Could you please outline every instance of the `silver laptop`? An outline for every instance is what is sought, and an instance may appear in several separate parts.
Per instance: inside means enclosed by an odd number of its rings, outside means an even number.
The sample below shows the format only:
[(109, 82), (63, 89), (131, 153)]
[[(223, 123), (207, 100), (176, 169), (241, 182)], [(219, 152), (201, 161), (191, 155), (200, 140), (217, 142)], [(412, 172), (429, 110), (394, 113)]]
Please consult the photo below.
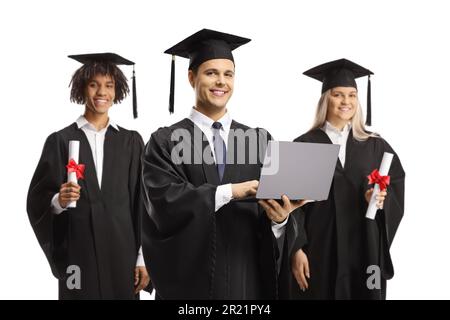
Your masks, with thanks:
[(294, 200), (302, 199), (320, 201), (328, 198), (332, 180), (337, 162), (340, 145), (297, 142), (270, 141), (267, 148), (256, 197), (258, 199), (280, 199), (283, 194), (287, 195), (289, 199)]

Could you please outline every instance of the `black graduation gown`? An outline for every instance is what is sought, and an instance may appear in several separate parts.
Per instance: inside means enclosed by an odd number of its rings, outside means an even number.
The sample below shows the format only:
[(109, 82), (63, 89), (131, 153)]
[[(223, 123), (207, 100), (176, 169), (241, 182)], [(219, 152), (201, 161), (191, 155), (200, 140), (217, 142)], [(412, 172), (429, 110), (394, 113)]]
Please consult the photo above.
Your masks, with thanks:
[[(302, 246), (309, 259), (310, 270), (309, 289), (302, 293), (295, 280), (291, 276), (293, 298), (306, 299), (385, 299), (386, 280), (393, 278), (394, 272), (389, 250), (403, 215), (404, 207), (404, 184), (405, 174), (398, 156), (384, 139), (371, 137), (366, 141), (361, 142), (354, 139), (351, 130), (346, 145), (346, 159), (344, 168), (338, 159), (328, 200), (319, 202), (309, 203), (295, 213), (300, 226), (304, 226), (306, 238), (299, 237), (294, 252)], [(367, 177), (373, 169), (378, 169), (385, 151), (395, 154), (389, 172), (391, 179), (383, 210), (378, 210), (375, 221), (364, 217), (368, 206), (364, 196), (366, 190), (370, 188)], [(298, 142), (333, 143), (322, 129), (315, 129), (294, 140)], [(379, 289), (373, 288), (374, 278), (369, 278), (375, 272), (368, 266), (377, 266), (381, 272)], [(372, 286), (367, 286), (367, 279)]]
[[(100, 190), (98, 183), (91, 149), (84, 132), (74, 123), (60, 131), (52, 134), (46, 140), (41, 157), (29, 188), (27, 203), (28, 216), (38, 240), (47, 258), (53, 273), (59, 280), (59, 299), (134, 299), (134, 272), (140, 241), (140, 226), (142, 213), (145, 209), (141, 196), (142, 189), (141, 180), (141, 155), (143, 148), (143, 141), (139, 134), (120, 127), (118, 132), (109, 125), (105, 137), (102, 185)], [(58, 193), (61, 185), (68, 180), (65, 166), (68, 162), (68, 150), (69, 140), (80, 140), (79, 163), (85, 165), (84, 179), (77, 181), (81, 187), (81, 194), (76, 208), (70, 208), (58, 215), (52, 214), (50, 204), (53, 196)], [(72, 265), (79, 266), (81, 273), (81, 289), (69, 289), (66, 284), (66, 279), (74, 273), (66, 268)]]
[[(150, 275), (158, 298), (163, 299), (245, 299), (276, 298), (278, 289), (276, 262), (279, 254), (269, 219), (257, 203), (232, 201), (215, 213), (215, 195), (217, 186), (221, 184), (236, 183), (254, 179), (259, 180), (261, 163), (249, 164), (248, 156), (244, 164), (227, 164), (222, 182), (219, 182), (216, 164), (208, 164), (204, 161), (194, 164), (174, 164), (170, 157), (174, 146), (180, 142), (171, 140), (172, 133), (178, 129), (183, 129), (190, 133), (191, 139), (184, 140), (193, 157), (203, 154), (208, 142), (199, 128), (190, 119), (185, 119), (169, 127), (161, 128), (153, 133), (144, 151), (143, 174), (149, 215), (143, 218), (143, 249), (145, 258), (148, 262)], [(292, 248), (296, 230), (295, 218), (288, 221), (286, 232), (286, 242), (290, 241)], [(244, 142), (237, 140), (234, 150), (249, 150), (248, 139)], [(248, 127), (233, 121), (230, 129), (248, 130)], [(194, 132), (204, 138), (201, 145), (194, 145)], [(230, 134), (227, 153), (227, 160), (231, 157), (231, 143), (232, 135)], [(264, 129), (255, 129), (267, 133)], [(266, 148), (265, 142), (260, 148)]]

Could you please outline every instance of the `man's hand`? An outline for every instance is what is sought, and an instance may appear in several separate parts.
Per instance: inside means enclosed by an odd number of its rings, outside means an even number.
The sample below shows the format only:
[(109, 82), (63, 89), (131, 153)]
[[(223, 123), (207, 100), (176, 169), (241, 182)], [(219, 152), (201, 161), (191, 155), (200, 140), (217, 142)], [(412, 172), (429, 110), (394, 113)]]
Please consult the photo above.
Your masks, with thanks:
[(150, 278), (145, 266), (136, 266), (135, 269), (135, 280), (134, 284), (135, 288), (135, 294), (139, 293), (142, 290), (147, 287), (150, 281)]
[(304, 291), (309, 288), (308, 286), (307, 277), (309, 280), (310, 276), (309, 265), (308, 259), (306, 255), (303, 251), (302, 249), (299, 249), (292, 258), (292, 262), (291, 266), (293, 274), (301, 290)]
[(239, 199), (251, 196), (255, 196), (256, 194), (259, 183), (257, 180), (250, 180), (252, 181), (248, 181), (231, 185), (232, 189), (232, 195), (234, 199)]
[(60, 205), (62, 208), (66, 208), (69, 203), (73, 201), (78, 201), (80, 197), (80, 191), (81, 187), (77, 184), (73, 182), (69, 182), (61, 185), (59, 192), (58, 201)]
[(293, 211), (298, 208), (302, 206), (306, 203), (306, 200), (300, 200), (290, 201), (286, 195), (282, 195), (283, 205), (281, 205), (275, 200), (259, 200), (258, 202), (264, 209), (268, 218), (276, 223), (280, 223), (284, 221), (289, 215)]

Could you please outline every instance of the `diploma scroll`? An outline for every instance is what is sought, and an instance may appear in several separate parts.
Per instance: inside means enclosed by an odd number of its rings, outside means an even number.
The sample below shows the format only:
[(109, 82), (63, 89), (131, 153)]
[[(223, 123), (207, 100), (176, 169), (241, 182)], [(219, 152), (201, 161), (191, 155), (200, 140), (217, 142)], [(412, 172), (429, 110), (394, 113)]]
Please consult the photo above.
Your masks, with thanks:
[[(368, 208), (366, 214), (366, 218), (374, 220), (378, 209), (376, 205), (377, 203), (376, 196), (380, 191), (380, 186), (377, 184), (375, 184), (373, 193), (369, 203)], [(391, 153), (385, 152), (382, 159), (380, 166), (379, 173), (382, 176), (387, 176), (391, 165), (392, 161), (394, 155)]]
[[(69, 157), (68, 161), (69, 163), (72, 158), (78, 165), (79, 159), (79, 150), (80, 142), (76, 140), (70, 140), (69, 143)], [(78, 180), (77, 177), (76, 172), (68, 172), (68, 178), (67, 182), (73, 182), (77, 184), (78, 184)], [(76, 201), (73, 201), (68, 204), (67, 208), (75, 208), (76, 206)]]

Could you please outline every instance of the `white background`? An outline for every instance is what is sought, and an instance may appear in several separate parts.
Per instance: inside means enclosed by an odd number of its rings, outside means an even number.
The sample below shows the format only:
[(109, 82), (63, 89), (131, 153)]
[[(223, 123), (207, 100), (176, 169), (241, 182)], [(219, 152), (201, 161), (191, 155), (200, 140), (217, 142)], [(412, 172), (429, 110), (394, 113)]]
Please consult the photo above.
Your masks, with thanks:
[[(163, 51), (198, 30), (208, 28), (252, 38), (251, 42), (235, 51), (236, 72), (235, 94), (229, 104), (229, 110), (235, 119), (247, 125), (265, 127), (279, 140), (291, 140), (310, 128), (320, 91), (320, 83), (302, 75), (303, 71), (320, 63), (345, 57), (372, 70), (375, 74), (372, 78), (373, 130), (379, 132), (397, 150), (407, 174), (405, 215), (391, 250), (396, 272), (394, 279), (388, 282), (388, 299), (450, 299), (450, 256), (448, 247), (450, 240), (447, 181), (450, 162), (447, 143), (449, 107), (448, 96), (450, 63), (448, 6), (445, 1), (298, 1), (166, 1), (85, 1), (32, 1), (0, 1), (0, 101), (1, 107), (0, 208), (0, 299), (57, 299), (57, 284), (29, 224), (25, 208), (27, 190), (47, 135), (72, 123), (83, 112), (83, 107), (69, 103), (69, 83), (71, 75), (80, 65), (66, 55), (93, 52), (116, 52), (136, 63), (139, 115), (137, 120), (132, 119), (131, 98), (113, 107), (111, 113), (114, 120), (126, 128), (138, 130), (146, 141), (156, 128), (178, 121), (188, 115), (193, 102), (193, 93), (187, 81), (187, 59), (177, 59), (175, 115), (168, 115), (170, 59)], [(361, 100), (365, 111), (366, 79), (360, 79), (359, 84)], [(123, 67), (125, 74), (131, 77), (131, 68)]]

